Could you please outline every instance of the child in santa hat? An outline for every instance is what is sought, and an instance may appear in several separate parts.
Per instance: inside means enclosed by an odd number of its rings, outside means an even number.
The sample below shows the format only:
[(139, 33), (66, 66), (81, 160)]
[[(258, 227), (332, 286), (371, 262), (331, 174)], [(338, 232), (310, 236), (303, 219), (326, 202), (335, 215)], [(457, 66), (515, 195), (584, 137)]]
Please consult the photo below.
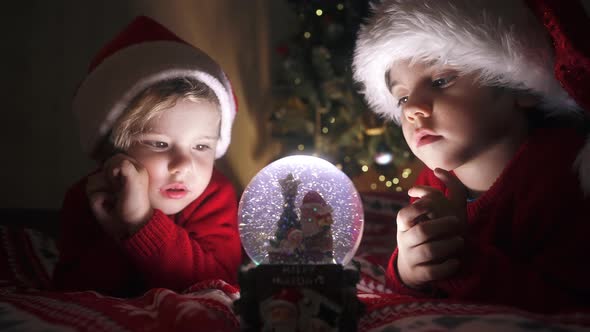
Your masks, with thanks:
[(426, 166), (409, 192), (412, 204), (400, 210), (397, 217), (397, 248), (389, 261), (388, 284), (398, 292), (415, 296), (438, 297), (516, 306), (533, 311), (550, 312), (590, 306), (590, 267), (587, 255), (590, 250), (590, 145), (586, 140), (588, 134), (587, 117), (583, 108), (590, 109), (590, 42), (579, 32), (588, 30), (587, 17), (579, 2), (500, 0), (384, 0), (373, 7), (374, 14), (359, 31), (353, 66), (356, 80), (362, 83), (366, 99), (374, 110), (401, 125), (404, 136), (412, 151)]
[(78, 119), (82, 146), (91, 157), (99, 162), (99, 170), (85, 177), (68, 191), (63, 202), (59, 261), (54, 274), (56, 287), (66, 290), (94, 290), (117, 295), (133, 295), (154, 287), (168, 288), (180, 291), (196, 282), (208, 279), (221, 279), (235, 284), (241, 257), (241, 248), (237, 225), (237, 197), (231, 184), (214, 166), (214, 161), (224, 155), (230, 141), (231, 129), (237, 108), (229, 80), (216, 62), (203, 52), (185, 42), (149, 17), (138, 17), (102, 49), (91, 64), (89, 73), (78, 89), (73, 101), (73, 110)]

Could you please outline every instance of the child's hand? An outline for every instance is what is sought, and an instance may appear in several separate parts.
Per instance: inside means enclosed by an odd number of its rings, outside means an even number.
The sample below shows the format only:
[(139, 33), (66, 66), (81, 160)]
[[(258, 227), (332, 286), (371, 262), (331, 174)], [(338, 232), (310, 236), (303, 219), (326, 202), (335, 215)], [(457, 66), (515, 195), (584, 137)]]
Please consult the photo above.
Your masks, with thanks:
[(435, 175), (444, 182), (449, 189), (450, 197), (446, 198), (443, 193), (430, 187), (420, 186), (411, 188), (408, 192), (409, 196), (421, 198), (412, 204), (400, 210), (397, 217), (397, 240), (398, 248), (397, 269), (402, 282), (412, 288), (420, 289), (428, 282), (445, 278), (457, 271), (460, 262), (454, 257), (462, 247), (464, 242), (462, 235), (466, 227), (466, 191), (460, 181), (442, 169), (435, 169)]
[(116, 238), (122, 238), (133, 234), (147, 222), (153, 213), (148, 196), (149, 177), (146, 170), (135, 159), (123, 154), (117, 154), (106, 161), (102, 171), (89, 177), (87, 188), (87, 195), (89, 199), (91, 208), (97, 220), (110, 235)]
[(115, 217), (128, 226), (131, 235), (147, 222), (153, 213), (148, 195), (149, 177), (147, 171), (141, 164), (131, 157), (121, 153), (112, 157), (105, 162), (103, 169), (108, 182), (116, 194), (116, 202), (114, 208), (114, 213)]
[(114, 238), (118, 239), (123, 237), (127, 233), (125, 224), (115, 219), (113, 212), (115, 204), (115, 194), (112, 188), (108, 184), (104, 172), (101, 171), (89, 176), (86, 185), (86, 194), (89, 201), (89, 204), (94, 216), (105, 232)]

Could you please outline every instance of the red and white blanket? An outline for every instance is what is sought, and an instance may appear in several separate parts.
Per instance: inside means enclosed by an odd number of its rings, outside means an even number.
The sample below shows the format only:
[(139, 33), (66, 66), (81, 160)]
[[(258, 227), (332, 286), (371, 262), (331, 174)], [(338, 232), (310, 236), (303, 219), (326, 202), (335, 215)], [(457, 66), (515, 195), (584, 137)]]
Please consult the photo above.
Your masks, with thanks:
[[(239, 331), (239, 317), (234, 314), (232, 304), (239, 296), (239, 290), (220, 280), (212, 280), (196, 284), (182, 293), (160, 288), (150, 290), (137, 298), (120, 298), (105, 296), (93, 291), (64, 293), (50, 291), (50, 277), (57, 258), (57, 251), (51, 238), (31, 229), (2, 227), (0, 229), (0, 330), (5, 331), (187, 331)], [(366, 312), (360, 319), (358, 331), (590, 331), (590, 311), (564, 315), (542, 316), (510, 308), (443, 301), (425, 301), (395, 294), (385, 287), (383, 270), (378, 262), (383, 261), (366, 250), (364, 254), (355, 258), (361, 265), (361, 281), (358, 285), (358, 296), (367, 306)]]

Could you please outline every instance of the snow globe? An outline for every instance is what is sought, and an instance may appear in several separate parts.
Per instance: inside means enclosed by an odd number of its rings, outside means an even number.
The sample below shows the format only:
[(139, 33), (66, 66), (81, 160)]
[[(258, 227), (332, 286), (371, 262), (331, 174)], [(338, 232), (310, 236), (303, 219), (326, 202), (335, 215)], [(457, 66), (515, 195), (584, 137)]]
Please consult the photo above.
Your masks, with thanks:
[(246, 330), (299, 331), (354, 331), (359, 316), (362, 311), (362, 304), (356, 296), (356, 285), (359, 280), (359, 267), (352, 259), (360, 243), (363, 230), (363, 214), (362, 201), (351, 180), (342, 172), (329, 162), (317, 157), (298, 155), (280, 159), (263, 168), (249, 183), (241, 197), (238, 212), (239, 231), (243, 246), (252, 263), (242, 268), (239, 277), (241, 296), (234, 305)]

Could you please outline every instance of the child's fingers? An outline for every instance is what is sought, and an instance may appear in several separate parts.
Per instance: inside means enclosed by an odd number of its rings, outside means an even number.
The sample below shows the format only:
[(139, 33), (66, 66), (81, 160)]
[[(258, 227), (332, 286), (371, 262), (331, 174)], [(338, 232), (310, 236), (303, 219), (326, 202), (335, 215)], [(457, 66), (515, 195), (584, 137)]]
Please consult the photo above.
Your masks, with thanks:
[(91, 194), (97, 192), (109, 192), (110, 190), (109, 186), (106, 181), (103, 173), (99, 172), (88, 177), (85, 189), (87, 197), (90, 197)]
[(105, 162), (104, 166), (103, 166), (105, 174), (111, 185), (118, 191), (126, 182), (125, 178), (136, 175), (138, 169), (139, 169), (143, 166), (133, 158), (123, 153), (120, 153), (115, 155)]
[(112, 217), (112, 204), (110, 195), (107, 192), (93, 192), (89, 197), (90, 206), (93, 213), (99, 223), (108, 222)]
[(443, 279), (448, 277), (455, 273), (459, 269), (460, 263), (458, 259), (453, 258), (444, 261), (440, 263), (428, 264), (423, 264), (415, 266), (413, 272), (416, 279), (422, 284), (429, 282)]
[(460, 182), (458, 178), (449, 172), (445, 170), (437, 167), (434, 171), (435, 176), (441, 180), (445, 185), (448, 189), (449, 193), (449, 200), (457, 204), (464, 205), (466, 201), (467, 197), (467, 192), (465, 186)]
[(408, 194), (410, 197), (421, 198), (426, 195), (431, 194), (438, 193), (442, 195), (441, 191), (435, 188), (428, 186), (413, 186), (408, 190)]
[(419, 217), (425, 217), (421, 219), (417, 217), (414, 221), (414, 225), (422, 221), (431, 219), (438, 218), (444, 215), (441, 211), (442, 210), (441, 205), (443, 201), (447, 199), (442, 196), (442, 193), (431, 193), (415, 201), (412, 205)]
[(455, 236), (457, 237), (451, 237), (424, 243), (407, 250), (405, 254), (406, 258), (411, 264), (416, 265), (427, 263), (439, 262), (447, 259), (456, 254), (464, 245), (464, 241), (462, 237)]
[(130, 160), (126, 159), (121, 162), (120, 168), (119, 166), (120, 174), (121, 176), (125, 178), (133, 177), (137, 173), (137, 169), (136, 168)]
[(127, 157), (123, 153), (118, 153), (107, 160), (103, 165), (103, 169), (104, 175), (108, 182), (112, 187), (116, 191), (120, 190), (120, 169), (122, 161)]
[(407, 239), (405, 240), (409, 247), (419, 245), (425, 242), (447, 237), (460, 236), (464, 230), (464, 225), (457, 217), (453, 216), (443, 217), (443, 218), (428, 220), (420, 223), (404, 234)]
[(406, 247), (414, 247), (433, 240), (449, 237), (460, 236), (464, 230), (464, 225), (456, 216), (449, 216), (441, 218), (423, 221), (402, 234), (399, 239)]
[(418, 204), (414, 203), (403, 208), (399, 210), (396, 218), (397, 230), (399, 232), (405, 232), (410, 229), (414, 226), (416, 222), (415, 220), (419, 217), (428, 213), (429, 211), (424, 204)]

